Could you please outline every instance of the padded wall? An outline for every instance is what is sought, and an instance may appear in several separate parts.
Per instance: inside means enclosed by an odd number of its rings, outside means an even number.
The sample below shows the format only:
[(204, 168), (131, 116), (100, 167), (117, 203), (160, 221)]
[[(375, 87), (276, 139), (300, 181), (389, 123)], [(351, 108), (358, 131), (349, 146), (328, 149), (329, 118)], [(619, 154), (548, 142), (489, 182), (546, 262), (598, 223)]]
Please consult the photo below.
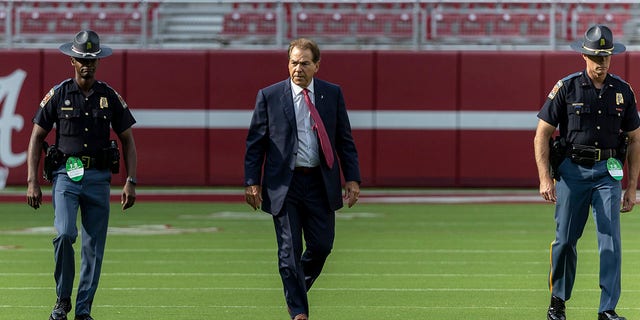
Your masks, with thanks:
[[(360, 157), (364, 186), (496, 187), (500, 186), (537, 187), (537, 174), (533, 154), (533, 138), (537, 121), (536, 114), (554, 83), (565, 76), (585, 68), (581, 56), (573, 52), (481, 52), (376, 51), (323, 51), (318, 77), (340, 85), (344, 93)], [(116, 51), (114, 55), (100, 62), (98, 76), (123, 95), (138, 121), (133, 130), (138, 150), (138, 179), (142, 185), (210, 186), (215, 185), (241, 186), (243, 182), (244, 141), (258, 89), (288, 77), (286, 52), (276, 51)], [(0, 69), (2, 116), (0, 123), (0, 166), (8, 169), (8, 185), (23, 185), (26, 178), (26, 150), (32, 126), (31, 120), (41, 99), (50, 88), (74, 74), (69, 58), (54, 50), (12, 50), (0, 52)], [(632, 84), (640, 82), (640, 54), (631, 52), (613, 57), (611, 72), (621, 76)], [(124, 179), (122, 174), (114, 177), (114, 183), (120, 184)], [(24, 81), (18, 84), (20, 75), (24, 75)]]

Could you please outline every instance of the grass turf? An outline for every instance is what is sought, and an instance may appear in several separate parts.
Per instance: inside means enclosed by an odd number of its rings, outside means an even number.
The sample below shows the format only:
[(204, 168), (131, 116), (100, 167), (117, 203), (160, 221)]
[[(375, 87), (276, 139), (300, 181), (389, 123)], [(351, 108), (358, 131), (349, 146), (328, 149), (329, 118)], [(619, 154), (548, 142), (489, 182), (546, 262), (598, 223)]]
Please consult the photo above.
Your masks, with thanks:
[[(480, 205), (361, 204), (338, 213), (336, 243), (323, 273), (310, 292), (311, 318), (315, 320), (351, 319), (543, 319), (549, 300), (547, 285), (549, 246), (554, 236), (553, 206), (546, 204), (486, 204)], [(288, 319), (276, 262), (276, 245), (272, 221), (266, 214), (251, 212), (246, 204), (141, 202), (123, 214), (117, 205), (113, 207), (110, 225), (115, 233), (109, 235), (100, 286), (94, 304), (92, 315), (97, 319), (234, 319), (239, 318)], [(1, 203), (0, 211), (0, 319), (21, 320), (46, 319), (55, 301), (52, 244), (52, 207), (48, 204), (36, 211), (23, 204)], [(599, 301), (598, 262), (594, 226), (591, 217), (579, 246), (578, 274), (573, 297), (567, 304), (567, 316), (571, 319), (595, 319)], [(640, 216), (637, 212), (623, 215), (623, 293), (617, 312), (631, 319), (640, 318), (640, 282), (635, 271), (640, 262)], [(79, 256), (80, 238), (76, 244), (76, 256)]]

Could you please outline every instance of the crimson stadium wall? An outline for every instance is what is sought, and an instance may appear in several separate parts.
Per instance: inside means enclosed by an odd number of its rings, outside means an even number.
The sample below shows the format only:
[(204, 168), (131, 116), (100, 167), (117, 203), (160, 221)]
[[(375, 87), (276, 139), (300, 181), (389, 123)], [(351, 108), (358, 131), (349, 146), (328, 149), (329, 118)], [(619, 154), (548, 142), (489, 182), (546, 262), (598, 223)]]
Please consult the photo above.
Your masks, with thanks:
[[(343, 89), (359, 153), (363, 182), (366, 187), (535, 187), (538, 183), (533, 151), (536, 115), (551, 88), (559, 79), (584, 68), (584, 60), (575, 52), (394, 51), (323, 51), (318, 77), (339, 84)], [(279, 51), (227, 51), (205, 50), (173, 51), (119, 50), (114, 55), (100, 61), (97, 78), (109, 84), (124, 97), (138, 122), (133, 128), (138, 152), (138, 179), (141, 185), (172, 186), (243, 186), (244, 142), (257, 91), (261, 88), (288, 77), (286, 53)], [(73, 69), (67, 57), (54, 50), (5, 50), (0, 53), (0, 103), (0, 166), (8, 171), (7, 185), (26, 185), (26, 151), (32, 127), (32, 118), (46, 92), (64, 79), (73, 76)], [(610, 72), (620, 76), (632, 84), (640, 82), (640, 53), (629, 52), (613, 57)], [(119, 184), (126, 178), (121, 174), (114, 177), (113, 183)], [(47, 140), (52, 144), (54, 135), (50, 134)]]

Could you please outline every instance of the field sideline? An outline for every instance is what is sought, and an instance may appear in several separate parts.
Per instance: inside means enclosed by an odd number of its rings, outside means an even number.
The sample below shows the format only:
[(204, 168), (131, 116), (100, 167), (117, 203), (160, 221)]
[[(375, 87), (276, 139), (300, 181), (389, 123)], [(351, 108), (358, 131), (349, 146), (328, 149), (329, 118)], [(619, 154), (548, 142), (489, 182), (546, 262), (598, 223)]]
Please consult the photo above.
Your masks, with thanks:
[[(539, 203), (544, 202), (535, 190), (529, 189), (363, 189), (359, 203), (430, 203), (434, 204), (443, 203), (459, 204), (464, 203)], [(149, 188), (142, 187), (137, 190), (137, 197), (143, 201), (182, 201), (227, 202), (244, 202), (243, 188)], [(17, 187), (11, 187), (0, 191), (0, 202), (19, 202), (25, 200), (26, 189)], [(118, 201), (121, 191), (117, 186), (113, 186), (111, 194), (112, 201)], [(51, 201), (51, 193), (44, 185), (43, 190), (43, 197), (45, 201)]]
[[(397, 191), (371, 190), (356, 207), (338, 212), (336, 244), (324, 272), (310, 292), (311, 319), (331, 320), (338, 319), (543, 319), (549, 298), (546, 280), (548, 269), (548, 247), (554, 236), (553, 206), (540, 201), (535, 190), (510, 190), (500, 193), (483, 190), (423, 190)], [(93, 316), (97, 319), (235, 319), (239, 318), (288, 319), (277, 271), (274, 230), (269, 216), (253, 211), (240, 199), (222, 202), (206, 200), (155, 198), (141, 190), (137, 205), (123, 214), (114, 200), (102, 279), (94, 305)], [(52, 273), (52, 209), (49, 201), (36, 212), (23, 202), (25, 190), (15, 190), (18, 201), (0, 202), (0, 319), (46, 319), (55, 300)], [(568, 319), (595, 319), (599, 298), (597, 254), (594, 226), (591, 218), (579, 246), (578, 274), (574, 295), (567, 305)], [(623, 294), (617, 311), (630, 319), (640, 318), (640, 273), (635, 272), (640, 262), (640, 215), (637, 208), (622, 217), (623, 246)], [(5, 190), (0, 193), (5, 196), (13, 191)]]

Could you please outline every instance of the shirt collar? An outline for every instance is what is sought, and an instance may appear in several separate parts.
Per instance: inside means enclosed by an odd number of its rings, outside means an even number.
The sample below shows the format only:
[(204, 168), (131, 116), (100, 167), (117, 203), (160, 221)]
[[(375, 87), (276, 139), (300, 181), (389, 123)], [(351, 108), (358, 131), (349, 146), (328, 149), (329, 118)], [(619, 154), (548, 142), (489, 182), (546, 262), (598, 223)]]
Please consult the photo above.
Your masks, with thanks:
[[(295, 96), (301, 93), (304, 88), (301, 87), (296, 84), (291, 80), (290, 81), (291, 85), (294, 96)], [(314, 82), (313, 77), (307, 88), (309, 91), (309, 92), (313, 93), (314, 91)]]
[[(106, 92), (105, 88), (100, 84), (102, 84), (100, 81), (96, 80), (93, 85), (91, 89), (94, 93), (104, 93)], [(75, 80), (72, 80), (71, 83), (70, 91), (81, 91), (79, 87), (79, 86)]]
[[(582, 86), (591, 86), (593, 82), (587, 73), (587, 70), (584, 70), (581, 75), (581, 80), (580, 82)], [(610, 82), (610, 76), (607, 72), (607, 74), (603, 83), (603, 85), (608, 86), (609, 86)]]

